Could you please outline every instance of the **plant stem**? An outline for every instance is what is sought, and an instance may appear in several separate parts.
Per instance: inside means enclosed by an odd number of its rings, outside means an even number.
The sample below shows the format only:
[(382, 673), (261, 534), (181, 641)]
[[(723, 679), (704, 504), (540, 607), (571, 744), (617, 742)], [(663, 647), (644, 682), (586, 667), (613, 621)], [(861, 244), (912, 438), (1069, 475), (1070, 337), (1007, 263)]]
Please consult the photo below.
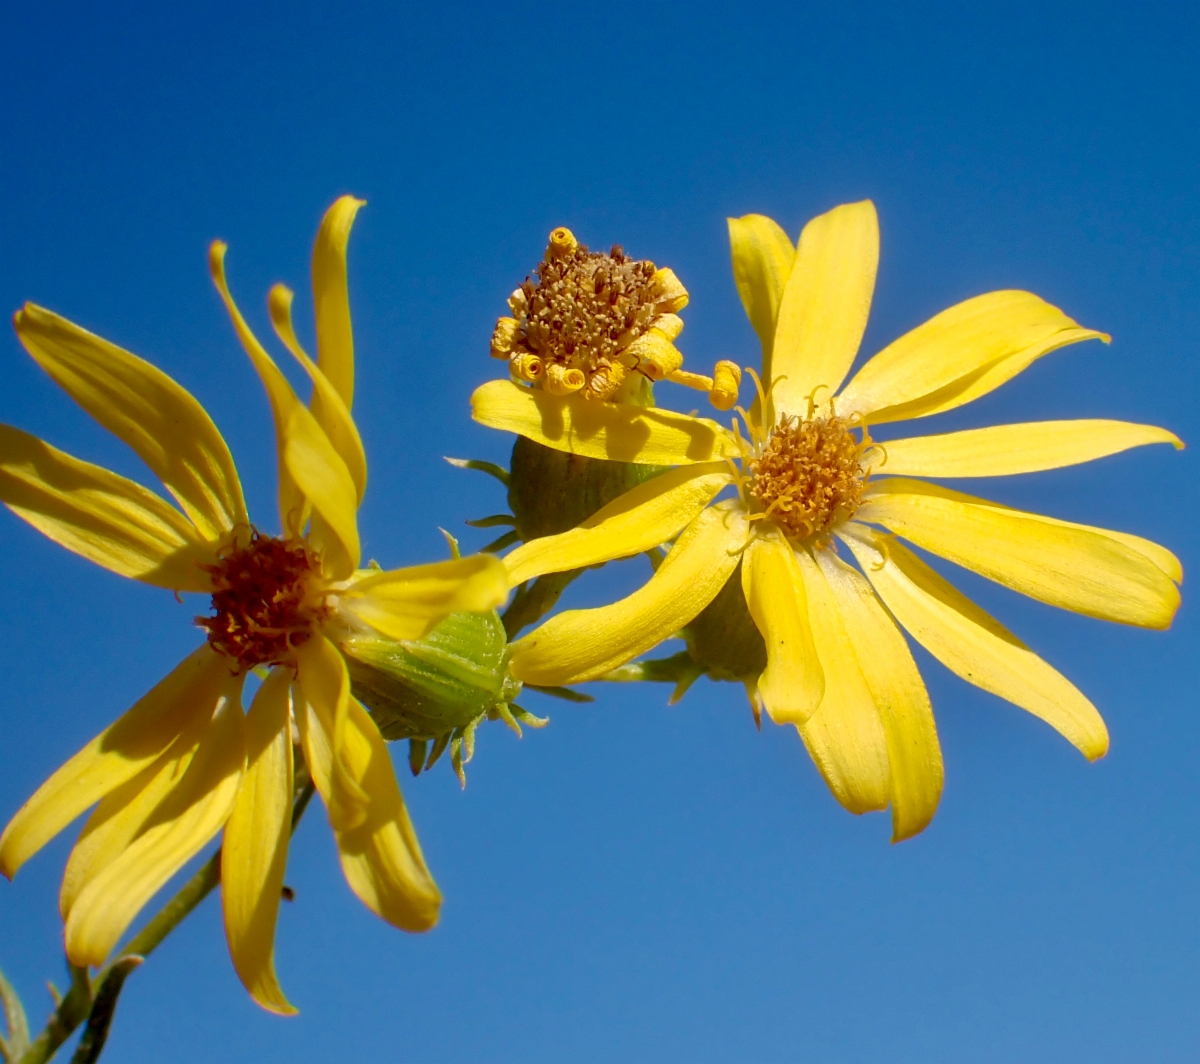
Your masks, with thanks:
[[(221, 852), (219, 848), (124, 948), (119, 958), (100, 972), (93, 983), (86, 968), (70, 966), (72, 985), (44, 1028), (16, 1064), (46, 1064), (82, 1022), (89, 1019), (88, 1029), (74, 1059), (90, 1064), (99, 1058), (124, 980), (204, 899), (219, 884)], [(308, 778), (294, 802), (291, 826), (293, 834), (314, 792), (314, 784)]]

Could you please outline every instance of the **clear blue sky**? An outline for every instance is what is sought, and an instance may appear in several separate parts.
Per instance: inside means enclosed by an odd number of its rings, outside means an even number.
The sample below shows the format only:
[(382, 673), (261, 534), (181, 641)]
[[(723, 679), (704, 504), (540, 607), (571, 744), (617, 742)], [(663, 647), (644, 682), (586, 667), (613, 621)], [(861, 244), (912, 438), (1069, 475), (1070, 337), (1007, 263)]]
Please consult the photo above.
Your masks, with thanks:
[[(442, 454), (504, 459), (510, 442), (469, 422), (466, 397), (496, 369), (486, 358), (490, 327), (555, 225), (674, 267), (694, 294), (682, 343), (692, 363), (758, 356), (730, 276), (724, 217), (770, 213), (790, 230), (837, 203), (870, 196), (881, 212), (882, 258), (866, 353), (954, 302), (997, 287), (1027, 287), (1116, 339), (1059, 352), (945, 425), (1082, 416), (1162, 423), (1190, 441), (1192, 450), (1146, 449), (1085, 467), (970, 488), (1015, 505), (1155, 537), (1196, 567), (1200, 273), (1200, 23), (1191, 4), (479, 4), (8, 4), (0, 46), (0, 306), (35, 299), (159, 363), (201, 397), (230, 441), (257, 513), (273, 512), (269, 409), (206, 277), (207, 242), (226, 238), (233, 289), (263, 331), (269, 283), (291, 283), (307, 325), (307, 254), (321, 211), (343, 191), (369, 199), (353, 234), (351, 273), (361, 384), (356, 408), (373, 475), (363, 516), (366, 550), (388, 566), (442, 556), (438, 524), (485, 543), (461, 522), (504, 508), (494, 482), (444, 466)], [(1172, 632), (1150, 634), (1067, 615), (955, 572), (955, 579), (1089, 693), (1110, 723), (1112, 753), (1094, 766), (1035, 719), (966, 685), (918, 652), (933, 698), (948, 768), (942, 810), (921, 838), (890, 847), (887, 817), (852, 818), (826, 792), (793, 731), (754, 728), (741, 689), (702, 682), (674, 709), (660, 688), (598, 690), (594, 706), (535, 704), (553, 723), (519, 742), (499, 724), (484, 729), (464, 793), (446, 767), (403, 786), (446, 903), (436, 931), (411, 938), (371, 918), (343, 884), (321, 811), (297, 833), (277, 949), (282, 982), (302, 1015), (286, 1021), (257, 1010), (233, 977), (214, 899), (128, 983), (107, 1054), (113, 1062), (322, 1059), (335, 1055), (364, 1062), (1193, 1061), (1200, 1058), (1197, 629), (1191, 586)], [(204, 606), (107, 575), (0, 514), (4, 633), (0, 646), (0, 818), (198, 641), (188, 619)], [(42, 981), (63, 975), (55, 894), (68, 846), (64, 837), (0, 890), (0, 962), (41, 1020), (49, 1003)], [(12, 336), (0, 342), (0, 418), (132, 474), (138, 467), (35, 368)], [(597, 601), (634, 577), (605, 571), (574, 592), (573, 602)]]

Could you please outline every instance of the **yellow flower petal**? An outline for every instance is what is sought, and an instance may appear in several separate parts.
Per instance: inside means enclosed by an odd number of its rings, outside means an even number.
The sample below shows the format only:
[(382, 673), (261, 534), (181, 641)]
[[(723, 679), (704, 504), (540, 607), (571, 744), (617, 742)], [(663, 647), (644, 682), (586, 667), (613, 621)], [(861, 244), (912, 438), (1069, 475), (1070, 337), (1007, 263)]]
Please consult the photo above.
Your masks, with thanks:
[(741, 575), (744, 594), (751, 615), (765, 642), (767, 653), (767, 666), (757, 681), (758, 692), (769, 715), (776, 724), (790, 723), (799, 725), (805, 723), (821, 703), (824, 691), (824, 677), (811, 632), (804, 581), (792, 548), (782, 536), (759, 533), (743, 555)]
[[(356, 700), (350, 699), (344, 725), (338, 729), (333, 718), (333, 709), (324, 698), (309, 698), (311, 685), (305, 683), (296, 709), (305, 753), (318, 790), (329, 809), (345, 877), (355, 894), (374, 912), (393, 925), (409, 931), (424, 931), (436, 924), (442, 897), (426, 866), (398, 786), (388, 750), (376, 726)], [(334, 749), (366, 798), (360, 815), (352, 826), (343, 820), (335, 793)]]
[(824, 676), (823, 700), (814, 714), (798, 730), (816, 766), (840, 805), (856, 814), (888, 808), (891, 787), (886, 733), (871, 691), (864, 677), (829, 582), (809, 553), (805, 549), (795, 553), (804, 582), (814, 643)]
[(944, 768), (934, 717), (926, 688), (904, 638), (863, 577), (840, 560), (831, 550), (822, 550), (816, 558), (837, 604), (839, 613), (864, 679), (872, 694), (886, 735), (894, 843), (916, 835), (930, 823), (938, 807), (944, 780)]
[(731, 435), (716, 422), (653, 408), (589, 400), (581, 396), (558, 397), (508, 381), (492, 381), (478, 388), (471, 397), (473, 419), (486, 426), (523, 435), (546, 446), (582, 456), (654, 465), (672, 465), (707, 462), (726, 457), (737, 457), (740, 453)]
[(89, 807), (156, 761), (197, 718), (207, 720), (226, 693), (230, 678), (228, 661), (203, 644), (112, 725), (55, 772), (21, 808), (0, 837), (0, 873), (11, 878), (20, 866)]
[(794, 262), (796, 251), (785, 231), (773, 220), (761, 215), (751, 214), (742, 217), (727, 219), (731, 249), (734, 278), (746, 313), (761, 342), (763, 356), (764, 378), (770, 379), (771, 356), (777, 316), (784, 289)]
[[(315, 633), (296, 651), (297, 669), (295, 688), (298, 698), (313, 705), (324, 723), (314, 734), (314, 758), (308, 758), (314, 782), (325, 802), (334, 829), (347, 830), (363, 823), (369, 798), (341, 755), (342, 743), (351, 704), (350, 683), (345, 661), (335, 645), (321, 633)], [(319, 747), (327, 734), (328, 748)]]
[(794, 262), (778, 312), (769, 380), (778, 380), (770, 399), (776, 414), (808, 415), (808, 399), (819, 386), (825, 389), (814, 397), (820, 402), (828, 402), (841, 385), (859, 349), (870, 310), (879, 255), (879, 230), (875, 207), (869, 200), (840, 206), (809, 221), (801, 234)]
[(279, 986), (274, 964), (274, 937), (288, 855), (293, 797), (293, 774), (289, 687), (293, 677), (290, 668), (275, 667), (263, 683), (253, 701), (246, 720), (246, 767), (223, 837), (221, 863), (222, 900), (227, 941), (235, 969), (247, 990), (262, 1007), (280, 1014), (296, 1013)]
[(213, 549), (186, 518), (155, 493), (104, 468), (79, 460), (28, 434), (7, 425), (0, 425), (0, 501), (54, 542), (118, 574), (179, 591), (208, 591), (211, 583), (200, 565), (215, 561)]
[(322, 536), (325, 568), (334, 579), (347, 579), (357, 567), (361, 555), (356, 520), (358, 496), (355, 483), (346, 465), (310, 411), (299, 400), (290, 385), (249, 328), (230, 295), (224, 272), (225, 245), (217, 240), (210, 249), (210, 271), (239, 338), (267, 390), (274, 417), (279, 461), (281, 522), (289, 535), (298, 535), (303, 527), (307, 501), (321, 518), (330, 536)]
[(841, 416), (861, 415), (873, 424), (930, 415), (952, 409), (990, 392), (1028, 367), (1035, 360), (1066, 345), (1089, 339), (1109, 339), (1104, 334), (1081, 327), (1059, 310), (1029, 292), (1011, 290), (993, 292), (961, 302), (905, 334), (867, 362), (836, 399), (836, 411)]
[(500, 607), (508, 597), (509, 577), (502, 561), (489, 554), (479, 554), (464, 558), (388, 571), (366, 576), (351, 585), (341, 596), (341, 608), (394, 640), (419, 639), (450, 613), (487, 611)]
[(705, 509), (686, 528), (658, 570), (642, 588), (622, 600), (604, 608), (564, 611), (512, 645), (511, 674), (524, 682), (544, 686), (566, 685), (596, 678), (673, 636), (711, 602), (736, 568), (749, 531), (742, 514), (724, 504)]
[(221, 830), (231, 810), (245, 762), (244, 718), (236, 693), (221, 703), (186, 772), (150, 817), (135, 840), (84, 887), (72, 905), (65, 927), (66, 952), (70, 962), (82, 966), (103, 964), (131, 922), (150, 898)]
[(861, 520), (881, 524), (917, 545), (1033, 598), (1090, 616), (1151, 628), (1168, 628), (1180, 602), (1179, 591), (1168, 575), (1144, 554), (1111, 535), (1011, 509), (924, 482), (900, 478), (873, 481), (856, 516)]
[(577, 528), (562, 534), (534, 539), (515, 549), (504, 558), (510, 586), (515, 586), (540, 575), (584, 567), (634, 555), (668, 541), (695, 517), (732, 480), (728, 467), (722, 462), (680, 467), (657, 476), (620, 496), (600, 509)]
[(359, 504), (365, 493), (367, 478), (367, 463), (360, 435), (349, 409), (330, 381), (303, 349), (296, 336), (291, 317), (293, 294), (285, 285), (274, 285), (268, 295), (268, 305), (272, 322), (280, 339), (301, 365), (312, 381), (314, 389), (310, 407), (315, 418), (346, 465), (355, 484)]
[(105, 796), (90, 816), (69, 856), (59, 895), (60, 913), (65, 922), (79, 893), (137, 837), (161, 802), (176, 786), (191, 762), (210, 723), (215, 700), (207, 713), (197, 712), (171, 746), (155, 762)]
[(877, 453), (874, 470), (890, 474), (933, 477), (977, 477), (1011, 475), (1059, 468), (1087, 462), (1140, 446), (1156, 443), (1169, 443), (1181, 450), (1184, 444), (1173, 433), (1158, 427), (1111, 420), (1068, 420), (1005, 425), (939, 435), (888, 441)]
[(163, 482), (206, 539), (214, 540), (237, 524), (247, 524), (248, 517), (237, 472), (225, 441), (200, 403), (180, 385), (156, 367), (51, 312), (29, 303), (13, 319), (23, 345), (44, 370), (105, 428), (128, 444)]
[[(317, 334), (318, 364), (335, 389), (347, 409), (352, 408), (354, 388), (354, 346), (349, 305), (346, 254), (350, 232), (357, 212), (366, 202), (347, 195), (339, 198), (327, 211), (322, 220), (313, 249), (311, 270)], [(313, 410), (321, 422), (321, 407), (326, 401), (324, 396), (314, 396)]]
[(1055, 728), (1092, 761), (1108, 751), (1108, 734), (1103, 719), (1089, 700), (1071, 683), (996, 621), (900, 544), (856, 523), (849, 525), (843, 537), (890, 611), (912, 636), (949, 669), (971, 683), (1029, 711)]

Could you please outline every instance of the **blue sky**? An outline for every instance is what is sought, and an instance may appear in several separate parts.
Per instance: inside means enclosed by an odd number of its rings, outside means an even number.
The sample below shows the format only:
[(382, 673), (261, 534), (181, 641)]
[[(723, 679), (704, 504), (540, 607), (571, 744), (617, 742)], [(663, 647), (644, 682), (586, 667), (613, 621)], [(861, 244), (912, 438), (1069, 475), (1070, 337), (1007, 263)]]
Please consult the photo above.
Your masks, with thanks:
[[(234, 293), (265, 333), (268, 285), (290, 283), (305, 336), (308, 249), (323, 209), (343, 191), (367, 198), (351, 243), (351, 280), (361, 382), (356, 408), (372, 468), (363, 522), (366, 551), (391, 566), (443, 556), (438, 524), (484, 544), (462, 521), (503, 508), (497, 485), (441, 463), (444, 454), (504, 460), (511, 442), (468, 421), (467, 396), (492, 373), (487, 340), (507, 293), (533, 266), (553, 225), (673, 267), (693, 293), (682, 344), (692, 364), (758, 355), (731, 280), (724, 217), (755, 211), (775, 216), (790, 232), (835, 203), (871, 197), (881, 213), (882, 259), (864, 356), (953, 302), (998, 287), (1026, 287), (1115, 338), (1058, 352), (988, 398), (940, 420), (947, 427), (1064, 417), (1113, 417), (1165, 425), (1196, 445), (1200, 284), (1198, 17), (1186, 4), (434, 4), (69, 4), (9, 5), (0, 44), (0, 305), (39, 301), (161, 365), (202, 398), (231, 443), (256, 513), (273, 514), (274, 471), (267, 404), (206, 277), (205, 247), (224, 237)], [(886, 816), (850, 817), (828, 795), (793, 731), (753, 725), (741, 689), (702, 682), (673, 709), (660, 688), (598, 690), (594, 705), (535, 704), (553, 723), (519, 741), (498, 724), (483, 729), (464, 793), (446, 766), (403, 787), (445, 902), (441, 926), (420, 938), (390, 930), (362, 909), (342, 881), (323, 813), (314, 809), (295, 839), (277, 951), (282, 983), (302, 1015), (286, 1021), (258, 1011), (232, 975), (213, 899), (128, 982), (108, 1051), (113, 1062), (177, 1061), (314, 1059), (336, 1053), (371, 1061), (1191, 1061), (1198, 1057), (1197, 628), (1190, 593), (1170, 633), (1147, 633), (1068, 615), (955, 571), (953, 578), (1084, 689), (1109, 721), (1112, 753), (1092, 766), (1039, 721), (961, 682), (917, 650), (934, 701), (948, 772), (936, 821), (919, 839), (891, 847)], [(0, 818), (197, 643), (189, 618), (204, 606), (103, 573), (0, 513), (0, 577), (6, 613), (0, 652)], [(1150, 536), (1194, 564), (1198, 491), (1194, 449), (1148, 448), (1080, 468), (967, 488), (1017, 506)], [(55, 894), (69, 842), (65, 836), (0, 889), (0, 963), (39, 1020), (49, 1006), (43, 980), (63, 975)], [(11, 336), (0, 344), (0, 418), (134, 476), (138, 466), (39, 372)], [(637, 577), (633, 562), (574, 587), (570, 602), (599, 602)]]

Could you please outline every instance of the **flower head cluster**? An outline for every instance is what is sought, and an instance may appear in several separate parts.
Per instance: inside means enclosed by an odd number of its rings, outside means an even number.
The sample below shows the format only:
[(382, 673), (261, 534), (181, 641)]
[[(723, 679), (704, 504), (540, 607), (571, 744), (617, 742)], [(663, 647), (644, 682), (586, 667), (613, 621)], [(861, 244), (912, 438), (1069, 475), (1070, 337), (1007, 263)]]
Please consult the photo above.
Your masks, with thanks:
[[(210, 594), (213, 615), (197, 619), (207, 639), (129, 711), (58, 770), (17, 813), (0, 838), (0, 871), (7, 877), (81, 814), (95, 806), (69, 859), (60, 897), (68, 958), (78, 965), (101, 965), (144, 905), (197, 852), (222, 831), (221, 884), (228, 944), (238, 974), (259, 1004), (278, 1012), (293, 1011), (275, 979), (272, 942), (286, 863), (295, 783), (293, 728), (298, 728), (304, 763), (327, 807), (348, 883), (366, 905), (393, 925), (417, 932), (436, 923), (441, 897), (423, 858), (378, 728), (353, 696), (339, 642), (365, 632), (395, 640), (415, 639), (453, 612), (491, 610), (507, 596), (504, 567), (489, 555), (390, 571), (361, 568), (356, 512), (365, 490), (367, 465), (352, 414), (354, 363), (346, 278), (346, 246), (359, 201), (344, 196), (324, 216), (312, 257), (318, 355), (315, 362), (301, 349), (290, 320), (291, 291), (277, 285), (269, 299), (275, 330), (313, 382), (313, 402), (305, 405), (246, 324), (225, 284), (223, 243), (212, 245), (210, 269), (237, 333), (268, 392), (276, 429), (281, 533), (267, 536), (251, 524), (232, 456), (208, 414), (189, 392), (154, 366), (40, 307), (27, 305), (14, 320), (25, 349), (81, 407), (138, 453), (179, 505), (107, 469), (81, 461), (16, 428), (0, 425), (0, 500), (49, 538), (114, 572), (174, 591)], [(270, 667), (245, 714), (241, 694), (252, 669)]]
[[(1139, 537), (1022, 512), (939, 486), (937, 478), (1002, 476), (1072, 465), (1152, 442), (1183, 446), (1171, 432), (1151, 426), (1099, 420), (1027, 423), (875, 442), (867, 427), (941, 414), (989, 393), (1050, 352), (1085, 339), (1106, 339), (1030, 293), (1005, 290), (970, 299), (932, 318), (871, 358), (847, 381), (865, 329), (875, 280), (879, 243), (875, 208), (867, 202), (841, 206), (809, 222), (796, 245), (767, 217), (730, 219), (735, 281), (763, 348), (763, 387), (731, 431), (710, 420), (620, 403), (597, 405), (546, 396), (508, 381), (483, 385), (472, 398), (476, 420), (576, 455), (672, 467), (607, 505), (574, 531), (527, 542), (505, 557), (512, 586), (543, 574), (573, 570), (673, 544), (647, 585), (612, 606), (560, 613), (512, 645), (512, 671), (523, 682), (555, 686), (599, 678), (685, 629), (734, 581), (765, 646), (765, 662), (743, 676), (757, 712), (796, 727), (837, 800), (855, 813), (891, 807), (895, 840), (920, 832), (934, 815), (942, 789), (942, 758), (929, 699), (901, 628), (957, 674), (1046, 720), (1091, 759), (1104, 755), (1109, 741), (1101, 715), (1079, 690), (900, 542), (900, 538), (1043, 602), (1098, 618), (1151, 628), (1166, 628), (1178, 607), (1182, 568), (1170, 551)], [(855, 569), (837, 550), (840, 543), (858, 563)]]

